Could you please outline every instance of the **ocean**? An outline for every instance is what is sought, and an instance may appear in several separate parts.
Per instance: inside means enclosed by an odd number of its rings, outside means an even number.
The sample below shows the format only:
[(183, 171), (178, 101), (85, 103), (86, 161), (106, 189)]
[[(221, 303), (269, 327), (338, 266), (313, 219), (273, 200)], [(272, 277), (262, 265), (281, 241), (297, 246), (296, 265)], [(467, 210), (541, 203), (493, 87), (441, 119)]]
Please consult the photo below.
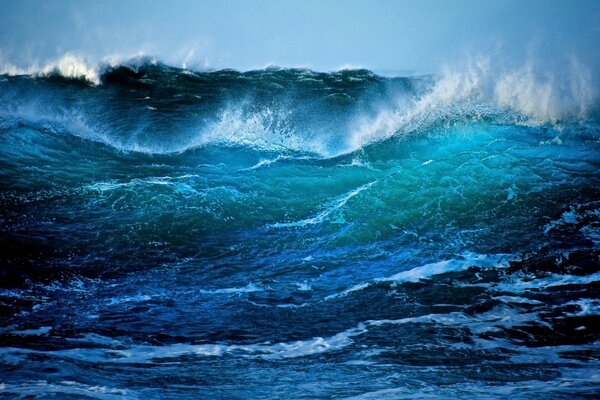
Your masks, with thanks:
[(68, 62), (48, 71), (0, 75), (0, 399), (218, 399), (448, 399), (588, 399), (600, 397), (600, 112), (585, 76), (578, 68), (549, 83), (526, 68), (499, 75), (477, 67), (435, 75), (385, 77), (361, 68), (326, 72), (272, 67), (244, 72), (234, 70), (192, 71), (147, 59), (90, 70)]

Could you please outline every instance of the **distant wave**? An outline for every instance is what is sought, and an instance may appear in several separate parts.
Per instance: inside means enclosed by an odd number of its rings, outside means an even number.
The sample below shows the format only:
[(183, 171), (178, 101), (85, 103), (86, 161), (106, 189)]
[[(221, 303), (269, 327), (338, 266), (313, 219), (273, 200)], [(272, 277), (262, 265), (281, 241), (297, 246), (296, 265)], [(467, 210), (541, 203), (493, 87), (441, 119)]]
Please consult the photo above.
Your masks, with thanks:
[(107, 61), (92, 67), (76, 56), (67, 55), (55, 63), (24, 70), (5, 66), (0, 71), (5, 77), (0, 98), (0, 116), (5, 122), (18, 121), (104, 143), (121, 150), (155, 154), (180, 152), (211, 144), (246, 146), (265, 150), (306, 152), (328, 157), (355, 151), (375, 142), (432, 128), (477, 121), (526, 125), (558, 124), (562, 121), (584, 119), (598, 112), (597, 92), (591, 70), (574, 60), (566, 67), (562, 77), (542, 73), (532, 62), (511, 70), (495, 68), (489, 60), (480, 60), (461, 68), (449, 68), (437, 76), (384, 77), (364, 69), (343, 69), (333, 72), (317, 72), (306, 69), (269, 68), (242, 72), (237, 70), (195, 71), (168, 66), (148, 57)]
[(25, 68), (9, 64), (0, 64), (0, 75), (16, 76), (23, 75), (38, 77), (42, 77), (59, 76), (68, 79), (75, 79), (87, 81), (93, 84), (100, 84), (100, 71), (98, 66), (91, 65), (85, 62), (83, 58), (70, 54), (66, 54), (55, 62), (46, 63), (42, 65), (35, 64)]

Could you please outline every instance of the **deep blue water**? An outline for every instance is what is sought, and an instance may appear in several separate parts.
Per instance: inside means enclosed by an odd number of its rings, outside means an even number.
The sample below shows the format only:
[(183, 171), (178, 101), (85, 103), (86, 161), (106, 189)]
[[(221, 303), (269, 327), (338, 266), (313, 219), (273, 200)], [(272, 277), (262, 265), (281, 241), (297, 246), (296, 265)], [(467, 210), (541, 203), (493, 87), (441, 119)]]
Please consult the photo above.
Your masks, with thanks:
[(439, 77), (384, 78), (363, 69), (329, 73), (271, 68), (257, 71), (190, 72), (152, 63), (136, 65), (107, 68), (96, 83), (57, 76), (0, 76), (0, 398), (182, 399), (187, 398), (391, 399), (402, 398), (522, 398), (567, 399), (600, 397), (600, 121), (596, 106), (563, 110), (537, 96), (487, 96), (476, 88), (454, 87)]

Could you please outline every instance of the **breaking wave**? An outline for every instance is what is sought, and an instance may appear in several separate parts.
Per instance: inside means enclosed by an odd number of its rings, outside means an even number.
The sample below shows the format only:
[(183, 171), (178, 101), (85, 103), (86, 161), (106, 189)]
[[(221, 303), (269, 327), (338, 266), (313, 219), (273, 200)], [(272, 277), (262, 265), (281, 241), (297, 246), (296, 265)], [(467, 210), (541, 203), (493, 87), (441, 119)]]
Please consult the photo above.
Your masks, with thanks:
[[(200, 72), (170, 67), (147, 58), (140, 57), (121, 64), (114, 62), (91, 68), (75, 56), (67, 55), (56, 63), (28, 70), (21, 70), (4, 67), (3, 98), (0, 114), (7, 124), (15, 120), (105, 143), (120, 150), (150, 153), (174, 153), (212, 144), (244, 146), (276, 151), (283, 150), (306, 152), (328, 157), (355, 151), (374, 142), (435, 128), (476, 121), (537, 126), (584, 119), (597, 113), (597, 93), (595, 81), (590, 70), (574, 59), (560, 75), (549, 74), (532, 62), (507, 70), (495, 68), (491, 61), (483, 59), (461, 68), (447, 68), (441, 75), (404, 78), (383, 77), (366, 70), (343, 69), (329, 74), (302, 69), (283, 69), (272, 67), (262, 70), (242, 72), (231, 70)], [(18, 101), (13, 101), (15, 85), (22, 95)], [(82, 88), (75, 83), (79, 81), (92, 83), (92, 87)], [(52, 81), (53, 76), (67, 81)]]

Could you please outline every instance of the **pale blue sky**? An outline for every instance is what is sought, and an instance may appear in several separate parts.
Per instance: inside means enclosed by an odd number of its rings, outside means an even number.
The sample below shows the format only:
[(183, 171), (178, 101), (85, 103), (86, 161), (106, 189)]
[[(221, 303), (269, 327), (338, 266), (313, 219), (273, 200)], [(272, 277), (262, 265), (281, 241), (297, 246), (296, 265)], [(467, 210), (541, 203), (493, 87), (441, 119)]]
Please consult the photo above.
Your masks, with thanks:
[(597, 62), (600, 45), (600, 1), (592, 0), (428, 0), (412, 1), (390, 0), (301, 1), (291, 0), (237, 0), (203, 1), (196, 0), (158, 1), (139, 0), (65, 1), (0, 0), (0, 61), (20, 65), (49, 62), (68, 52), (95, 61), (109, 55), (128, 56), (142, 52), (178, 66), (245, 69), (258, 68), (271, 64), (282, 66), (302, 66), (320, 70), (331, 70), (345, 65), (360, 66), (377, 70), (405, 70), (434, 71), (441, 65), (474, 53), (497, 51), (519, 58), (533, 50), (551, 57), (555, 53), (574, 53)]

